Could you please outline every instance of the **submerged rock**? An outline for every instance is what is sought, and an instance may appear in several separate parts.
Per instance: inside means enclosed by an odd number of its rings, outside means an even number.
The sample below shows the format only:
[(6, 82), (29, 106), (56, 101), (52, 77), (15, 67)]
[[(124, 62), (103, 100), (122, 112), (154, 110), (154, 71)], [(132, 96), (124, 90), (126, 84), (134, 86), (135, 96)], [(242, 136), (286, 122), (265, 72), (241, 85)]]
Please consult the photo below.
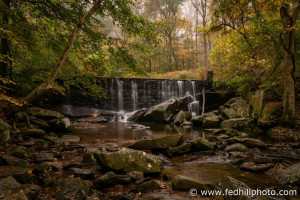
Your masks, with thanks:
[(103, 170), (108, 171), (125, 172), (136, 171), (140, 171), (144, 173), (161, 173), (163, 169), (163, 165), (161, 161), (155, 156), (150, 154), (148, 154), (142, 151), (131, 150), (124, 148), (116, 152), (106, 152), (94, 153), (94, 155), (98, 163)]
[(88, 188), (84, 181), (80, 178), (76, 177), (78, 178), (67, 178), (58, 180), (55, 185), (57, 187), (57, 191), (55, 196), (57, 199), (64, 200), (74, 199), (79, 200), (83, 200), (87, 199), (87, 194)]
[(167, 149), (167, 148), (176, 146), (182, 142), (183, 138), (183, 134), (173, 134), (175, 135), (170, 135), (158, 138), (147, 140), (142, 140), (137, 142), (130, 146), (129, 147), (129, 148), (139, 150), (144, 150), (163, 149)]
[(295, 164), (285, 169), (281, 169), (278, 173), (280, 174), (281, 178), (285, 183), (295, 185), (299, 185), (300, 183), (300, 163)]
[(190, 191), (190, 189), (194, 188), (198, 191), (203, 190), (207, 190), (215, 188), (213, 183), (206, 183), (200, 182), (184, 176), (180, 175), (176, 175), (173, 179), (172, 177), (172, 187), (174, 190), (185, 191)]
[(131, 117), (131, 119), (135, 119), (135, 121), (146, 122), (167, 123), (172, 121), (174, 116), (181, 110), (184, 111), (188, 111), (188, 97), (183, 97), (185, 98), (175, 99), (171, 99), (154, 106), (151, 107), (142, 112), (139, 112), (135, 113), (135, 115)]
[(96, 179), (94, 182), (95, 187), (99, 189), (112, 186), (119, 184), (121, 184), (125, 185), (130, 184), (132, 180), (130, 175), (118, 175), (113, 172), (109, 172)]
[(195, 151), (201, 151), (210, 150), (214, 149), (214, 146), (207, 140), (201, 137), (198, 138), (193, 140), (192, 143), (192, 150)]
[(10, 140), (10, 133), (11, 129), (12, 129), (10, 125), (5, 122), (1, 120), (0, 121), (0, 145), (2, 145), (6, 143)]

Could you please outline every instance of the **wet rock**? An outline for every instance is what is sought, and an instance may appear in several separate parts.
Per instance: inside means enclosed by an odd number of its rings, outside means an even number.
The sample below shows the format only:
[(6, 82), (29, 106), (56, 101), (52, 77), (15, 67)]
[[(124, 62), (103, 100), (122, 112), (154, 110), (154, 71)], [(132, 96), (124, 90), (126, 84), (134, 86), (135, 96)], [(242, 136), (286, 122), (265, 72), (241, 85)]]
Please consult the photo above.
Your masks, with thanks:
[(21, 185), (14, 190), (14, 193), (17, 193), (23, 191), (26, 196), (29, 200), (35, 200), (37, 196), (41, 190), (41, 187), (37, 185), (31, 184), (25, 184)]
[[(252, 189), (250, 188), (244, 183), (240, 181), (229, 176), (224, 176), (222, 179), (222, 190), (224, 194), (226, 194), (226, 190), (229, 191), (227, 190), (233, 191), (238, 190), (242, 190), (244, 191)], [(224, 195), (224, 200), (249, 200), (253, 198), (251, 196), (239, 195)]]
[(24, 137), (28, 138), (29, 137), (41, 138), (41, 137), (45, 136), (45, 131), (40, 129), (34, 128), (32, 129), (28, 129), (22, 130), (20, 134)]
[(151, 181), (145, 182), (141, 184), (134, 186), (132, 190), (130, 191), (135, 192), (144, 192), (156, 190), (160, 190), (161, 189), (159, 184), (156, 181), (152, 180)]
[(0, 181), (0, 199), (4, 198), (8, 194), (12, 193), (13, 190), (19, 186), (20, 186), (20, 182), (19, 184), (12, 176), (8, 176), (10, 177), (5, 178)]
[(144, 178), (144, 173), (139, 171), (130, 171), (132, 172), (128, 172), (127, 175), (129, 175), (131, 177), (132, 181), (136, 181)]
[(183, 97), (185, 98), (175, 99), (171, 99), (154, 106), (151, 107), (147, 109), (142, 113), (138, 113), (139, 117), (137, 119), (136, 115), (138, 114), (136, 114), (131, 118), (133, 118), (137, 121), (143, 122), (147, 122), (166, 123), (171, 122), (175, 114), (177, 114), (180, 110), (184, 111), (188, 111), (188, 97)]
[(87, 199), (87, 192), (88, 188), (87, 186), (81, 178), (77, 177), (75, 178), (71, 178), (61, 179), (56, 182), (55, 187), (56, 185), (58, 192), (57, 190), (55, 197), (57, 198), (55, 199), (65, 200), (74, 199), (79, 200), (83, 200)]
[(130, 128), (134, 129), (139, 130), (149, 129), (151, 127), (140, 124), (133, 124), (133, 125), (128, 128)]
[(39, 129), (41, 129), (45, 131), (50, 131), (51, 129), (51, 127), (46, 121), (38, 119), (31, 119), (31, 123), (39, 127)]
[(30, 170), (22, 167), (10, 166), (0, 166), (0, 178), (3, 177), (13, 176), (18, 182), (23, 183), (30, 183), (32, 180), (30, 176)]
[(98, 163), (103, 170), (110, 171), (120, 171), (125, 172), (136, 171), (140, 171), (144, 173), (158, 173), (162, 172), (163, 168), (163, 164), (162, 163), (156, 156), (145, 153), (145, 152), (126, 149), (127, 148), (122, 148), (122, 149), (116, 152), (107, 152), (95, 153), (94, 155)]
[(198, 138), (193, 140), (192, 143), (192, 150), (195, 151), (201, 151), (210, 150), (214, 149), (214, 146), (207, 140), (201, 137)]
[(168, 159), (163, 156), (160, 156), (160, 155), (156, 157), (162, 162), (164, 166), (172, 166), (173, 165)]
[(94, 153), (92, 152), (87, 152), (84, 154), (83, 161), (85, 163), (96, 163), (97, 162), (95, 156), (94, 158)]
[(119, 184), (121, 184), (126, 185), (131, 183), (131, 176), (127, 175), (118, 175), (113, 172), (109, 172), (98, 178), (94, 181), (94, 186), (99, 189), (112, 186)]
[(23, 191), (22, 190), (17, 193), (12, 194), (5, 197), (3, 200), (28, 200), (28, 199)]
[(212, 116), (204, 117), (203, 121), (202, 126), (206, 128), (216, 128), (220, 126), (221, 120), (218, 116), (214, 115), (216, 116)]
[(23, 167), (27, 167), (29, 164), (30, 163), (26, 160), (21, 159), (16, 157), (5, 154), (6, 155), (0, 156), (0, 163), (4, 165), (15, 166)]
[(142, 140), (137, 142), (130, 146), (129, 147), (129, 148), (139, 150), (144, 150), (163, 149), (167, 149), (167, 148), (176, 146), (182, 142), (183, 138), (183, 134), (173, 134), (175, 135), (170, 135), (158, 138), (147, 140)]
[(35, 156), (35, 161), (38, 162), (42, 162), (53, 161), (54, 159), (54, 155), (51, 153), (40, 153)]
[(180, 155), (187, 153), (189, 153), (190, 152), (192, 148), (192, 144), (190, 143), (186, 143), (186, 142), (178, 146), (174, 147), (172, 147), (166, 150), (165, 153), (165, 154), (169, 156)]
[(46, 173), (51, 170), (51, 166), (50, 165), (45, 163), (46, 164), (39, 164), (34, 166), (33, 173), (36, 175), (38, 175)]
[(250, 129), (254, 127), (254, 120), (250, 118), (237, 118), (233, 119), (229, 119), (222, 122), (221, 125), (222, 128), (231, 128), (239, 130), (245, 130)]
[(189, 121), (186, 121), (182, 123), (183, 126), (188, 127), (193, 126), (193, 123)]
[(28, 109), (29, 114), (35, 117), (47, 120), (56, 119), (60, 119), (64, 118), (64, 115), (58, 112), (50, 110), (48, 110), (36, 107), (32, 107)]
[(5, 122), (1, 120), (0, 121), (0, 145), (7, 144), (5, 143), (9, 142), (10, 138), (10, 133), (11, 129), (12, 129), (10, 125)]
[(300, 163), (295, 164), (285, 169), (282, 169), (277, 172), (280, 174), (281, 178), (285, 183), (295, 185), (299, 185), (300, 183)]
[(172, 197), (169, 193), (165, 192), (160, 192), (158, 193), (147, 193), (142, 196), (142, 200), (188, 200), (188, 198), (185, 198), (180, 196), (176, 196), (172, 195)]
[(92, 179), (93, 177), (93, 171), (88, 169), (75, 168), (71, 168), (68, 170), (68, 174), (71, 174), (75, 176), (75, 177), (79, 177), (83, 179)]
[(18, 146), (15, 151), (14, 151), (12, 155), (17, 157), (19, 158), (23, 158), (28, 159), (32, 155), (29, 149), (23, 146)]
[(249, 148), (253, 148), (266, 149), (267, 145), (260, 140), (258, 139), (246, 138), (242, 138), (234, 137), (227, 140), (230, 144), (236, 143), (240, 143), (248, 147)]
[(73, 130), (73, 126), (72, 126), (70, 121), (69, 118), (64, 118), (62, 119), (56, 119), (49, 121), (49, 125), (50, 125), (53, 131), (58, 132), (71, 132)]
[(192, 118), (191, 121), (192, 122), (194, 126), (202, 126), (203, 122), (203, 117), (201, 116), (196, 116)]
[(235, 143), (235, 144), (230, 145), (225, 148), (225, 151), (231, 152), (232, 151), (239, 151), (243, 152), (248, 151), (248, 148), (244, 145), (239, 143)]
[(261, 164), (256, 164), (252, 162), (245, 162), (239, 166), (241, 170), (242, 169), (247, 171), (256, 172), (262, 172), (266, 171), (271, 168), (275, 166), (274, 165), (273, 163)]
[(227, 128), (229, 129), (226, 129), (225, 134), (231, 137), (238, 136), (240, 136), (241, 133), (237, 130), (231, 128)]
[(206, 190), (213, 189), (214, 188), (214, 184), (210, 183), (203, 183), (192, 179), (181, 175), (177, 175), (173, 178), (172, 179), (172, 187), (174, 190), (185, 191), (187, 192), (190, 191), (191, 188), (195, 188), (198, 191), (202, 190)]
[(180, 111), (175, 117), (174, 120), (174, 124), (179, 125), (186, 121), (190, 121), (192, 117), (191, 113), (189, 112), (184, 111)]
[(224, 108), (222, 112), (221, 113), (222, 117), (225, 119), (229, 119), (238, 118), (240, 117), (234, 109), (230, 108)]
[(80, 142), (80, 137), (76, 135), (63, 135), (61, 139), (62, 142), (65, 142), (76, 143)]

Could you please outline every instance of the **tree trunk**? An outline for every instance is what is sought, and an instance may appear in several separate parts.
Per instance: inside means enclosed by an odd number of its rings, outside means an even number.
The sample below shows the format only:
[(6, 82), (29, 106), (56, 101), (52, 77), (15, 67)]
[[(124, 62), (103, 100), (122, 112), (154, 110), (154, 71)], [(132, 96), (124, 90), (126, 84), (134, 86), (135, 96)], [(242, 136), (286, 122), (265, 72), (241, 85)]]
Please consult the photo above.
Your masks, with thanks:
[(62, 67), (73, 45), (73, 44), (77, 37), (80, 31), (92, 15), (100, 8), (101, 8), (101, 4), (102, 0), (96, 0), (91, 9), (81, 18), (74, 28), (74, 29), (63, 52), (61, 56), (48, 79), (46, 80), (40, 85), (36, 88), (28, 95), (23, 99), (23, 103), (27, 104), (31, 104), (38, 98), (46, 93), (48, 89), (52, 87), (52, 84), (60, 73), (62, 72)]
[(283, 110), (282, 121), (288, 125), (295, 125), (295, 59), (294, 40), (295, 38), (294, 33), (295, 29), (293, 28), (299, 15), (300, 9), (299, 4), (291, 17), (289, 13), (290, 9), (288, 4), (283, 4), (280, 9), (280, 14), (282, 22), (283, 27), (283, 31), (282, 41), (284, 52), (283, 58), (284, 66), (284, 83), (283, 106)]
[[(9, 60), (9, 54), (8, 56), (9, 50), (8, 41), (6, 37), (4, 35), (1, 39), (0, 53), (2, 58), (1, 57), (0, 64), (0, 77), (5, 78), (7, 77), (7, 71)], [(4, 26), (3, 28), (5, 29), (9, 22), (8, 17), (8, 11), (2, 13), (2, 22)], [(11, 0), (5, 0), (3, 1), (7, 8), (8, 9), (10, 8), (10, 4)]]
[(198, 13), (196, 10), (196, 19), (195, 30), (196, 28), (195, 33), (196, 31), (195, 36), (195, 46), (196, 50), (195, 57), (195, 69), (197, 69), (198, 57)]
[(170, 34), (168, 37), (168, 57), (167, 59), (169, 60), (167, 62), (168, 68), (169, 73), (172, 69), (171, 65), (172, 61), (172, 37)]

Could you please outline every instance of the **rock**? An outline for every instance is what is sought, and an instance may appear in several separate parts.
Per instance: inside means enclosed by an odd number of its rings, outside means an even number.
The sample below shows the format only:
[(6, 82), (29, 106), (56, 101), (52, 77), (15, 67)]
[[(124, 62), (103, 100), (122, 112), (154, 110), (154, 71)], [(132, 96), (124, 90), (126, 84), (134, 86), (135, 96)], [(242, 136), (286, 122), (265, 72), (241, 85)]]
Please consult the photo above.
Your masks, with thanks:
[(31, 119), (31, 123), (39, 127), (39, 129), (41, 129), (45, 131), (50, 131), (51, 129), (51, 127), (46, 121), (38, 119)]
[(54, 132), (71, 132), (73, 130), (73, 126), (72, 126), (70, 121), (69, 118), (64, 118), (62, 119), (56, 119), (49, 121), (49, 124)]
[(29, 149), (23, 146), (18, 146), (15, 151), (14, 151), (12, 155), (17, 157), (19, 158), (23, 158), (27, 159), (32, 156), (32, 155)]
[(80, 142), (80, 137), (76, 135), (63, 135), (61, 141), (64, 142), (76, 143)]
[(37, 164), (39, 165), (35, 165), (33, 171), (34, 174), (37, 175), (38, 175), (46, 173), (51, 170), (51, 166), (48, 164)]
[(41, 187), (37, 185), (31, 184), (24, 184), (22, 185), (21, 185), (14, 190), (14, 193), (19, 193), (17, 192), (23, 191), (26, 196), (29, 200), (35, 200), (38, 194), (41, 190)]
[(156, 181), (152, 180), (150, 181), (148, 181), (138, 185), (134, 186), (132, 190), (130, 191), (135, 192), (144, 192), (156, 190), (160, 190), (161, 189), (159, 184)]
[(40, 153), (36, 155), (35, 160), (37, 162), (42, 162), (53, 161), (54, 159), (54, 155), (51, 153)]
[(247, 171), (258, 172), (262, 172), (266, 171), (271, 168), (275, 166), (274, 165), (273, 163), (260, 164), (256, 164), (252, 162), (245, 162), (239, 166), (241, 170), (242, 169)]
[(240, 136), (241, 133), (238, 131), (234, 129), (230, 128), (229, 128), (225, 130), (225, 134), (231, 137), (238, 136)]
[(182, 123), (183, 126), (188, 127), (193, 126), (193, 123), (189, 121), (186, 121)]
[(222, 122), (221, 125), (222, 128), (231, 128), (239, 130), (246, 130), (250, 128), (250, 129), (254, 127), (254, 120), (250, 118), (236, 118), (234, 119), (229, 119)]
[(13, 190), (19, 186), (20, 186), (20, 182), (19, 184), (12, 176), (9, 176), (5, 178), (0, 181), (0, 199), (1, 199), (9, 194), (12, 193)]
[(0, 178), (3, 177), (13, 176), (18, 182), (23, 183), (29, 183), (31, 182), (31, 178), (29, 174), (30, 170), (27, 169), (22, 167), (10, 166), (0, 166)]
[(112, 186), (119, 184), (127, 185), (131, 183), (131, 176), (127, 175), (118, 175), (113, 172), (109, 172), (98, 178), (94, 181), (94, 186), (98, 189), (99, 189)]
[(202, 126), (203, 121), (203, 117), (201, 116), (196, 116), (192, 118), (191, 121), (192, 122), (194, 126)]
[(239, 143), (235, 143), (235, 144), (230, 145), (225, 148), (225, 151), (231, 152), (232, 151), (239, 151), (243, 152), (248, 151), (248, 148), (244, 145)]
[(107, 152), (95, 153), (94, 155), (98, 163), (103, 170), (110, 171), (118, 171), (125, 172), (136, 171), (140, 171), (144, 173), (161, 173), (163, 169), (163, 165), (162, 163), (156, 156), (145, 153), (145, 152), (133, 150), (129, 150), (125, 148), (122, 148), (122, 149), (116, 152)]
[(10, 138), (10, 133), (11, 129), (12, 129), (10, 125), (5, 122), (1, 120), (0, 121), (0, 145), (2, 145), (8, 142), (9, 142)]
[(260, 116), (261, 116), (261, 114), (264, 104), (263, 105), (264, 95), (264, 90), (257, 90), (255, 93), (251, 94), (249, 102), (252, 107), (252, 117), (256, 119)]
[(158, 138), (147, 140), (142, 140), (137, 142), (130, 146), (129, 147), (129, 148), (139, 150), (146, 150), (163, 149), (167, 149), (167, 148), (176, 146), (182, 142), (183, 138), (183, 134), (173, 134), (175, 135), (170, 135)]
[(190, 121), (192, 117), (190, 112), (181, 111), (175, 116), (174, 120), (174, 124), (179, 125), (186, 121)]
[(84, 181), (80, 178), (78, 177), (74, 178), (67, 178), (58, 180), (55, 185), (57, 187), (57, 191), (55, 197), (60, 200), (68, 200), (70, 199), (83, 200), (87, 199), (87, 194), (88, 188)]
[(71, 168), (68, 170), (68, 174), (72, 174), (76, 177), (79, 177), (83, 179), (92, 179), (93, 177), (93, 171), (88, 169), (75, 168)]
[(193, 140), (192, 143), (192, 150), (195, 151), (201, 151), (210, 150), (214, 149), (214, 146), (207, 140), (201, 137), (198, 138)]
[(21, 133), (20, 134), (24, 137), (28, 138), (29, 137), (41, 138), (41, 137), (45, 136), (45, 131), (40, 129), (34, 128), (33, 129), (29, 129), (21, 130)]
[(266, 149), (267, 145), (260, 140), (258, 139), (246, 138), (242, 138), (234, 137), (227, 140), (230, 144), (236, 143), (240, 143), (248, 147), (249, 148), (253, 148)]
[(28, 109), (29, 114), (35, 117), (47, 120), (56, 119), (60, 119), (64, 118), (64, 115), (58, 112), (50, 110), (48, 110), (36, 107), (32, 107)]
[(219, 117), (215, 115), (215, 116), (204, 117), (203, 121), (202, 126), (206, 128), (216, 128), (220, 126), (221, 121)]
[(157, 192), (155, 193), (147, 193), (143, 195), (141, 200), (188, 200), (188, 198), (185, 198), (180, 196), (176, 196), (172, 195), (172, 197), (170, 194), (166, 192)]
[(282, 102), (269, 102), (265, 104), (261, 114), (261, 120), (269, 122), (272, 126), (276, 125), (280, 120), (282, 115), (282, 110), (283, 110), (282, 106)]
[(97, 162), (95, 156), (94, 158), (94, 153), (92, 152), (87, 152), (84, 154), (83, 161), (85, 163), (96, 163)]
[(187, 153), (189, 153), (190, 152), (192, 148), (192, 144), (190, 143), (186, 143), (186, 142), (178, 146), (169, 148), (165, 151), (165, 154), (169, 156), (180, 155)]
[(139, 171), (130, 171), (132, 172), (128, 172), (127, 175), (129, 175), (133, 181), (136, 181), (144, 178), (144, 173)]
[(224, 119), (227, 119), (240, 118), (240, 117), (234, 109), (230, 108), (224, 108), (224, 109), (221, 114)]
[(277, 172), (280, 174), (281, 178), (286, 184), (299, 185), (300, 183), (300, 163), (295, 164), (285, 169), (282, 169)]
[[(157, 105), (151, 107), (147, 109), (142, 113), (139, 112), (130, 118), (134, 118), (136, 121), (145, 122), (167, 123), (173, 119), (174, 115), (176, 115), (180, 110), (184, 111), (188, 111), (188, 97), (182, 97), (184, 98), (176, 99), (171, 99), (163, 102)], [(136, 115), (140, 115), (137, 118)]]
[(232, 108), (241, 118), (249, 118), (250, 116), (250, 105), (245, 100), (240, 97), (230, 99), (228, 102), (226, 102), (224, 106), (228, 108)]
[(28, 199), (23, 191), (22, 190), (17, 193), (12, 194), (5, 197), (3, 200), (28, 200)]
[(0, 156), (0, 163), (4, 163), (2, 164), (12, 166), (27, 167), (29, 164), (30, 163), (26, 160), (20, 159), (21, 158), (16, 158), (16, 157), (5, 154), (6, 155)]
[(206, 190), (213, 189), (214, 188), (214, 184), (210, 183), (202, 183), (198, 181), (192, 179), (181, 175), (177, 175), (173, 178), (172, 179), (172, 187), (174, 190), (185, 191), (187, 192), (190, 191), (191, 188), (195, 188), (198, 191), (202, 190)]

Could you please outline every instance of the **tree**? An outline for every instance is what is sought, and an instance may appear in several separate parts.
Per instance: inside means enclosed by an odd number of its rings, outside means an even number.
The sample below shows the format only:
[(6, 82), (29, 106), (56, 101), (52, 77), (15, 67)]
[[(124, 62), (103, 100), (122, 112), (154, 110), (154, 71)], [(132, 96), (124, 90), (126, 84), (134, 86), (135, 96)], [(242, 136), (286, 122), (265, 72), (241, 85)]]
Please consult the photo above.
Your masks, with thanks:
[[(295, 25), (300, 13), (300, 6), (299, 2), (290, 3), (283, 1), (280, 7), (280, 14), (282, 22), (283, 30), (282, 38), (282, 42), (284, 53), (283, 57), (284, 67), (284, 85), (283, 104), (284, 108), (282, 118), (283, 121), (289, 123), (295, 123), (295, 70), (296, 66), (295, 61)], [(294, 11), (292, 8), (290, 7), (294, 7)]]

